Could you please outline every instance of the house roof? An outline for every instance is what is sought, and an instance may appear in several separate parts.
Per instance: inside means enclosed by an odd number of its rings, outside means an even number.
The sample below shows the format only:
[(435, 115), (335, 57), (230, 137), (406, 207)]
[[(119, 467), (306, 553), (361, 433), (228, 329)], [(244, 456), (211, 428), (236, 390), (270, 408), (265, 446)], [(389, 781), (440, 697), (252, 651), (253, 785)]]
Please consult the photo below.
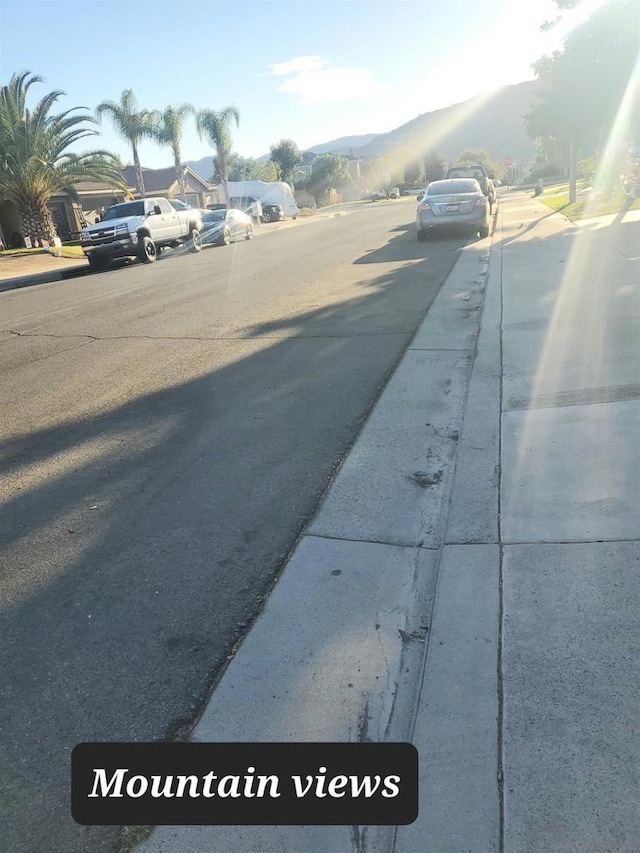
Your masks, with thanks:
[[(176, 175), (174, 167), (170, 167), (162, 169), (150, 169), (142, 168), (144, 183), (146, 192), (155, 192), (169, 189), (176, 180)], [(125, 167), (124, 171), (127, 184), (134, 187), (136, 186), (136, 174), (134, 166), (130, 165)]]
[[(177, 182), (175, 168), (172, 166), (161, 169), (150, 169), (143, 167), (142, 170), (146, 193), (150, 193), (163, 191), (167, 191)], [(184, 175), (189, 177), (192, 183), (194, 180), (204, 188), (209, 190), (209, 184), (205, 181), (195, 172), (190, 167), (185, 166), (183, 170)], [(129, 186), (136, 187), (136, 182), (135, 167), (131, 165), (125, 167), (124, 171), (126, 181)]]
[(74, 184), (74, 187), (77, 192), (82, 192), (86, 193), (93, 192), (120, 192), (120, 190), (114, 189), (113, 185), (103, 182), (83, 181)]
[[(149, 169), (142, 167), (146, 194), (169, 191), (176, 183), (175, 169), (171, 167), (160, 169)], [(87, 195), (92, 194), (121, 193), (121, 190), (116, 189), (111, 185), (105, 182), (83, 181), (73, 185), (76, 192)], [(184, 174), (188, 177), (191, 184), (201, 185), (204, 190), (209, 190), (213, 187), (188, 166), (184, 166)], [(134, 166), (125, 166), (124, 171), (125, 182), (131, 193), (135, 192), (136, 183)], [(56, 193), (53, 197), (62, 196), (68, 199), (68, 194), (61, 191)]]

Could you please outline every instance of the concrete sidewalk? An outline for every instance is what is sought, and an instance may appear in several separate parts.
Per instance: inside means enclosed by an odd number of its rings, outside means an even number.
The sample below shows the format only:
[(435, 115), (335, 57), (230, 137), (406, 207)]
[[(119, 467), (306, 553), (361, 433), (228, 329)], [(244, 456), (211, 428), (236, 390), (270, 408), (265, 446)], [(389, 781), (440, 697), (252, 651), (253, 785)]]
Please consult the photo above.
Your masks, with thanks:
[(407, 827), (160, 827), (137, 849), (157, 853), (219, 850), (228, 853), (486, 853), (638, 851), (640, 750), (635, 736), (639, 703), (640, 587), (640, 401), (640, 352), (636, 222), (614, 222), (606, 229), (580, 229), (519, 192), (502, 197), (494, 239), (467, 245), (280, 578), (262, 613), (221, 679), (193, 735), (193, 741), (303, 741), (412, 740), (420, 753), (420, 815)]
[(33, 254), (5, 255), (0, 256), (0, 292), (24, 286), (51, 281), (61, 280), (65, 274), (72, 274), (88, 267), (87, 259), (80, 259), (58, 258), (48, 253)]

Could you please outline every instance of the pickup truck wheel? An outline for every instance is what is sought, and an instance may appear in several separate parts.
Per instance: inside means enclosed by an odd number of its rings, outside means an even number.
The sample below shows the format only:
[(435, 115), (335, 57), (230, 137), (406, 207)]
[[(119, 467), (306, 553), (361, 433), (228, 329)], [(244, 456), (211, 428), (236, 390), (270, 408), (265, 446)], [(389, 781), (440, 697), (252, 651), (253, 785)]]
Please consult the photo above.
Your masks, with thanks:
[(199, 231), (195, 228), (190, 231), (188, 240), (189, 250), (195, 253), (200, 252), (202, 248), (202, 239)]
[(152, 239), (144, 235), (139, 242), (139, 247), (138, 256), (141, 262), (146, 263), (152, 263), (156, 261), (157, 253), (155, 244)]
[(248, 226), (246, 231), (245, 238), (247, 240), (251, 240), (253, 237), (253, 228), (250, 224), (250, 226)]

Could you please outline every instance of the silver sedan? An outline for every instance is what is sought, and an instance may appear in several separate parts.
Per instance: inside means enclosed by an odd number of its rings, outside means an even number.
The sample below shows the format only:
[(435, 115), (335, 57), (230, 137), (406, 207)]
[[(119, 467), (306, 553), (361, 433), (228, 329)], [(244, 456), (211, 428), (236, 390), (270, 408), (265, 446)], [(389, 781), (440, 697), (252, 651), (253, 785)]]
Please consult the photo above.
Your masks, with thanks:
[(253, 236), (253, 225), (251, 217), (239, 210), (233, 209), (221, 209), (212, 211), (206, 211), (203, 215), (203, 225), (202, 240), (203, 244), (229, 245), (234, 240), (243, 238), (249, 241)]
[(479, 233), (480, 237), (488, 237), (490, 228), (490, 212), (489, 205), (478, 181), (466, 177), (433, 181), (428, 185), (418, 204), (416, 221), (417, 239), (422, 242), (427, 239), (428, 232), (440, 228), (460, 229), (475, 233)]

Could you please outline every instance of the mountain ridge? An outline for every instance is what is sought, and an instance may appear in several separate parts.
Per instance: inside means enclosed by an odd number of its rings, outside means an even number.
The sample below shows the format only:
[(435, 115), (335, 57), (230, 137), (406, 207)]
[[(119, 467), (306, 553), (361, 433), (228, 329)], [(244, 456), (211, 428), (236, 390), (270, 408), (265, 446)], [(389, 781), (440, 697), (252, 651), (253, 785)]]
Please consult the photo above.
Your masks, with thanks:
[[(335, 153), (362, 159), (379, 157), (394, 152), (402, 152), (405, 159), (420, 159), (430, 150), (437, 150), (448, 160), (454, 159), (464, 148), (478, 148), (487, 150), (494, 160), (499, 162), (507, 156), (516, 161), (531, 162), (535, 155), (535, 142), (527, 136), (524, 119), (540, 85), (536, 79), (502, 87), (489, 93), (474, 96), (466, 101), (421, 114), (402, 125), (385, 133), (345, 136), (303, 149), (314, 154)], [(209, 156), (198, 160), (190, 160), (185, 163), (208, 181), (213, 173), (213, 158)], [(270, 155), (264, 155), (256, 160), (268, 160)]]

